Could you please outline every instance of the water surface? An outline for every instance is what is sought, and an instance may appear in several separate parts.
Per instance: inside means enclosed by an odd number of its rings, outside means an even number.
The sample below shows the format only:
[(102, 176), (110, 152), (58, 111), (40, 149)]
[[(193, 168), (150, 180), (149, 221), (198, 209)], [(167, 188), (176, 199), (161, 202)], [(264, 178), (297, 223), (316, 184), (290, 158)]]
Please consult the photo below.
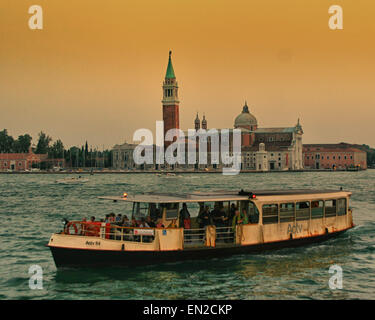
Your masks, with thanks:
[[(59, 185), (54, 182), (65, 175), (42, 174), (28, 175), (0, 175), (0, 215), (1, 219), (0, 284), (0, 299), (375, 299), (375, 218), (375, 169), (361, 172), (321, 172), (242, 174), (235, 176), (224, 176), (220, 174), (185, 174), (179, 177), (161, 177), (151, 174), (99, 174), (89, 177), (90, 181), (83, 185)], [(101, 195), (120, 195), (124, 192), (133, 193), (148, 191), (189, 192), (194, 190), (231, 189), (330, 188), (337, 189), (341, 187), (354, 193), (350, 202), (356, 227), (336, 238), (323, 243), (299, 248), (285, 249), (254, 255), (238, 255), (226, 259), (177, 263), (135, 268), (69, 269), (57, 270), (50, 252), (46, 245), (51, 234), (62, 229), (62, 218), (79, 219), (93, 215), (100, 219), (110, 212), (125, 213), (125, 205), (96, 199)], [(331, 290), (327, 284), (331, 275), (327, 270), (335, 263), (343, 268), (343, 290)], [(29, 267), (36, 264), (43, 269), (43, 290), (33, 290), (29, 288)]]

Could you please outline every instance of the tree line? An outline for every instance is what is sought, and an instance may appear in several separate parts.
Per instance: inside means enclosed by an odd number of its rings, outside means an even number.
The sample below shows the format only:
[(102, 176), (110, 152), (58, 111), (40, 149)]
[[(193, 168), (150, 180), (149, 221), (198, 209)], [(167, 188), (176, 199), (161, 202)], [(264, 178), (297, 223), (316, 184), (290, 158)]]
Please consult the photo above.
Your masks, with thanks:
[(112, 154), (110, 150), (102, 150), (100, 151), (96, 148), (89, 148), (87, 140), (85, 145), (80, 147), (74, 146), (68, 149), (65, 149), (63, 142), (59, 139), (53, 142), (53, 138), (42, 131), (38, 134), (38, 140), (36, 146), (32, 146), (32, 142), (33, 138), (28, 134), (21, 135), (16, 139), (9, 135), (7, 129), (3, 129), (0, 133), (0, 153), (29, 153), (30, 147), (35, 154), (47, 154), (49, 159), (64, 159), (67, 167), (111, 167), (112, 161)]
[(362, 146), (364, 151), (366, 151), (367, 155), (367, 165), (370, 166), (375, 166), (375, 149), (370, 147), (370, 146), (363, 144)]

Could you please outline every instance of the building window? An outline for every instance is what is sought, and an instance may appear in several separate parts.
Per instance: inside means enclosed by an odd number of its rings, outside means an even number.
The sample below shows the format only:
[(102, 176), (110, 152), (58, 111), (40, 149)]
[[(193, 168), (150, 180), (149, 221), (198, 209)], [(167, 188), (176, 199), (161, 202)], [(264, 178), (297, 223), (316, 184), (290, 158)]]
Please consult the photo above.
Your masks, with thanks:
[(327, 160), (329, 160), (329, 156), (327, 156)]

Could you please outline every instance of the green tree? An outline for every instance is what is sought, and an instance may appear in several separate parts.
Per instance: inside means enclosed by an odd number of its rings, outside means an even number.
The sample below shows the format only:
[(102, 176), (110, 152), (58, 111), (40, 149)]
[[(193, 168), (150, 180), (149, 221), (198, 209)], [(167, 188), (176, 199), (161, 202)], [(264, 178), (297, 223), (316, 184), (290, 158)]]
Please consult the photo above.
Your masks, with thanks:
[(7, 129), (2, 129), (4, 130), (0, 131), (0, 152), (3, 153), (12, 153), (14, 149), (14, 140), (12, 136), (8, 135)]
[(44, 154), (48, 153), (49, 147), (49, 145), (52, 140), (52, 138), (44, 133), (42, 130), (39, 134), (39, 137), (36, 149), (36, 154)]
[(23, 134), (25, 135), (20, 135), (16, 141), (14, 143), (14, 152), (19, 153), (28, 153), (31, 145), (32, 137), (28, 134)]
[(64, 146), (61, 140), (59, 139), (49, 148), (49, 152), (48, 153), (50, 158), (60, 159), (64, 157)]

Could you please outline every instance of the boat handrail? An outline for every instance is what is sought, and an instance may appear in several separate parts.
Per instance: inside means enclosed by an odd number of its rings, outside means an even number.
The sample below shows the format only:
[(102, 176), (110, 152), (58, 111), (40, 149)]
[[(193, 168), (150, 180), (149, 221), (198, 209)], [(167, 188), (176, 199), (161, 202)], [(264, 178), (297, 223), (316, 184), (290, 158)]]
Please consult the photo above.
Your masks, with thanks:
[[(155, 229), (173, 229), (171, 228), (162, 228), (140, 227), (130, 227), (120, 226), (108, 223), (102, 222), (80, 221), (69, 221), (64, 228), (63, 233), (69, 235), (81, 236), (98, 237), (105, 239), (126, 241), (139, 242), (152, 242), (151, 239), (155, 237)], [(142, 230), (151, 231), (150, 234), (139, 232), (134, 232), (134, 230)], [(70, 230), (70, 227), (73, 227), (73, 231)]]

